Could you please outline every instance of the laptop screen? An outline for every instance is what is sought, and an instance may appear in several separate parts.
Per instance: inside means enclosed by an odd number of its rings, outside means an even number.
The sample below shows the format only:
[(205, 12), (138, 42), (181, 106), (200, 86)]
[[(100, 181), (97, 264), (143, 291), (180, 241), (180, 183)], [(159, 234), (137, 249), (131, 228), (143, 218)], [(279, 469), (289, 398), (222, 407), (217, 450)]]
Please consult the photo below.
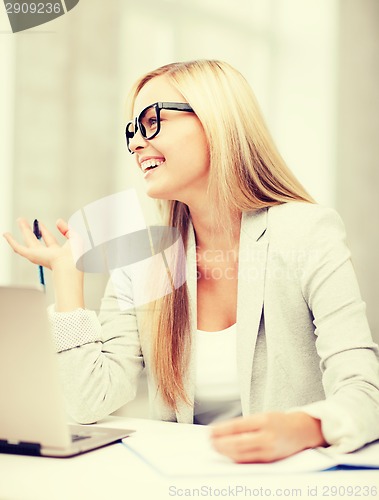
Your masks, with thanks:
[(1, 400), (0, 423), (0, 440), (16, 443), (20, 442), (37, 443), (42, 446), (55, 447), (67, 447), (70, 441), (59, 381), (57, 361), (53, 346), (47, 315), (45, 294), (39, 289), (22, 287), (0, 287), (0, 390)]

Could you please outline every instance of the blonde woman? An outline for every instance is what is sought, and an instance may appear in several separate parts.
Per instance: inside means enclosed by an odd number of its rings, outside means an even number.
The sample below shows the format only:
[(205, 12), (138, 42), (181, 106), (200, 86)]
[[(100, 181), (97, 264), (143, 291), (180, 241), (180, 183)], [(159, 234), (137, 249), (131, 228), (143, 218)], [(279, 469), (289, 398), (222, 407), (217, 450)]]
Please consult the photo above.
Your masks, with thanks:
[[(139, 374), (146, 366), (152, 418), (188, 423), (213, 424), (212, 441), (216, 450), (238, 462), (271, 462), (310, 447), (332, 446), (339, 452), (350, 452), (379, 437), (379, 378), (378, 349), (372, 340), (345, 239), (344, 226), (334, 210), (317, 205), (285, 165), (269, 135), (250, 88), (241, 74), (224, 62), (203, 60), (166, 65), (140, 78), (130, 96), (130, 121), (126, 130), (127, 145), (145, 179), (147, 195), (158, 200), (166, 225), (180, 229), (186, 250), (187, 279), (184, 285), (144, 308), (133, 307), (133, 280), (139, 278), (120, 268), (113, 282), (108, 285), (99, 317), (84, 308), (82, 273), (74, 267), (68, 241), (62, 247), (42, 224), (44, 244), (36, 240), (27, 221), (19, 220), (25, 243), (21, 246), (9, 233), (4, 236), (17, 253), (52, 270), (56, 294), (55, 311), (51, 313), (69, 410), (73, 417), (84, 424), (97, 421), (134, 398)], [(57, 229), (69, 239), (67, 224), (60, 219)]]

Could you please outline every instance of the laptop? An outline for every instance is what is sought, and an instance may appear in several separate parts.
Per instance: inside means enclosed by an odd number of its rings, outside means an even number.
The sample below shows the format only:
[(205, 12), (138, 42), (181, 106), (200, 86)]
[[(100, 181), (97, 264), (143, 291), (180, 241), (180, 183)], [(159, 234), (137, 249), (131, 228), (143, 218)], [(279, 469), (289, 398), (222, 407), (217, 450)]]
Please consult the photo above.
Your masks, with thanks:
[(47, 315), (45, 294), (41, 289), (22, 287), (0, 287), (0, 453), (8, 453), (52, 457), (71, 457), (118, 441), (128, 436), (134, 430), (106, 428), (88, 425), (72, 425), (67, 423), (59, 377), (56, 353), (53, 348), (53, 342)]

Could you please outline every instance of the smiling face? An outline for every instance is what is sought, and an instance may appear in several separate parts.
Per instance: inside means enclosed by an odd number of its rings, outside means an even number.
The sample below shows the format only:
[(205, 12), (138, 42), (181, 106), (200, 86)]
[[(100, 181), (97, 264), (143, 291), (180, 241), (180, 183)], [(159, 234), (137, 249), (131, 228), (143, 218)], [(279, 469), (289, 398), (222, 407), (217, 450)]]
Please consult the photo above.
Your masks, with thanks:
[[(159, 134), (151, 140), (144, 139), (139, 132), (130, 140), (129, 147), (135, 154), (136, 159), (146, 182), (146, 191), (149, 197), (155, 198), (180, 201), (190, 206), (197, 204), (206, 198), (209, 170), (209, 158), (207, 142), (203, 128), (195, 113), (190, 112), (162, 109), (160, 113), (161, 121), (161, 128)], [(178, 90), (174, 88), (165, 76), (158, 76), (147, 82), (137, 95), (133, 111), (135, 117), (148, 106), (156, 102), (169, 102), (186, 103), (185, 99)], [(156, 168), (151, 168), (156, 164)]]

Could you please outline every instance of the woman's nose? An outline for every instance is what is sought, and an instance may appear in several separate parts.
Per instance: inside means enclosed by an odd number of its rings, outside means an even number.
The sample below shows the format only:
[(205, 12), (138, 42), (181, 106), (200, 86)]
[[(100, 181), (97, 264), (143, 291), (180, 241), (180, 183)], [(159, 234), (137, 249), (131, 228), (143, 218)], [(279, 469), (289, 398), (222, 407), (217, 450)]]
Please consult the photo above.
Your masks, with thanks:
[(129, 145), (129, 149), (134, 153), (138, 150), (145, 147), (147, 145), (147, 141), (142, 135), (138, 129), (131, 140), (130, 138)]

